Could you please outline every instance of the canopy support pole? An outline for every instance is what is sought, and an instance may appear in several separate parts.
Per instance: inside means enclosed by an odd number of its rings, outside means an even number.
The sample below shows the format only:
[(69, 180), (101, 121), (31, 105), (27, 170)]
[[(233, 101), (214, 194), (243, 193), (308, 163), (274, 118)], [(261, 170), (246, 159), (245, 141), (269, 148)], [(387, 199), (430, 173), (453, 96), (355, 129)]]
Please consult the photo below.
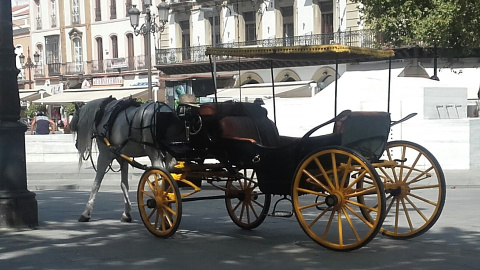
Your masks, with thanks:
[(335, 59), (335, 99), (334, 112), (334, 116), (338, 115), (337, 114), (337, 103), (338, 85), (338, 57), (336, 54)]
[(391, 71), (392, 57), (389, 57), (389, 70), (388, 87), (388, 93), (387, 108), (387, 112), (390, 113), (390, 103), (391, 87)]
[(212, 76), (214, 87), (215, 99), (215, 103), (217, 103), (217, 93), (216, 76), (216, 72), (215, 72), (212, 60), (212, 56), (210, 53), (209, 57), (209, 61), (211, 66), (211, 70)]
[(272, 90), (273, 104), (274, 120), (275, 125), (276, 123), (276, 111), (275, 94), (275, 84), (274, 80), (273, 65), (273, 60), (270, 60), (271, 72)]

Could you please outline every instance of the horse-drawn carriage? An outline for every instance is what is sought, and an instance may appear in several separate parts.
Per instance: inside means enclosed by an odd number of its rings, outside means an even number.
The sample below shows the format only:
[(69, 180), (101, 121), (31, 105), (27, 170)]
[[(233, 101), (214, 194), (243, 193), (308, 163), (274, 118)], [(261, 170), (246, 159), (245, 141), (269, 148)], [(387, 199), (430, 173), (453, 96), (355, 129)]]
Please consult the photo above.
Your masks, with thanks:
[[(420, 145), (406, 141), (387, 142), (391, 126), (408, 119), (411, 115), (393, 123), (388, 112), (375, 112), (343, 111), (330, 120), (313, 128), (302, 137), (289, 137), (280, 135), (274, 122), (268, 118), (266, 109), (257, 104), (240, 102), (215, 102), (203, 104), (189, 103), (180, 104), (176, 111), (163, 105), (154, 110), (147, 125), (135, 127), (136, 112), (130, 119), (125, 111), (126, 122), (130, 125), (129, 138), (112, 143), (116, 124), (103, 120), (103, 132), (96, 132), (99, 147), (105, 146), (118, 160), (126, 160), (134, 166), (145, 169), (138, 186), (137, 195), (138, 206), (143, 223), (152, 234), (164, 238), (173, 235), (180, 225), (183, 202), (207, 199), (224, 199), (227, 211), (234, 223), (244, 229), (253, 229), (260, 225), (269, 214), (272, 197), (291, 202), (292, 210), (305, 233), (317, 243), (329, 249), (347, 251), (359, 248), (371, 241), (379, 231), (388, 236), (400, 239), (415, 237), (427, 231), (437, 220), (441, 213), (445, 199), (445, 179), (441, 168), (434, 156)], [(135, 144), (151, 146), (174, 157), (176, 161), (165, 168), (154, 163), (150, 168), (137, 163), (125, 151), (124, 147), (130, 143), (135, 133), (146, 129), (151, 131), (148, 145), (145, 140), (134, 140)], [(205, 197), (193, 195), (201, 191), (201, 182), (210, 184), (220, 190), (221, 195)], [(328, 125), (333, 125), (333, 131), (325, 135), (313, 135), (317, 130)], [(280, 215), (274, 205), (273, 215)], [(137, 105), (144, 108), (143, 115), (149, 105)], [(103, 111), (112, 111), (114, 107), (107, 107)]]

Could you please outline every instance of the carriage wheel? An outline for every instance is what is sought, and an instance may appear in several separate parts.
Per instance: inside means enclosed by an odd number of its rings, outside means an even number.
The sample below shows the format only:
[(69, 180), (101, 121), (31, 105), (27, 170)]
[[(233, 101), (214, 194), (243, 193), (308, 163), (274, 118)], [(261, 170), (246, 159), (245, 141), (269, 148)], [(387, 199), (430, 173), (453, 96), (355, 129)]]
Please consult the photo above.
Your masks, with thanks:
[[(385, 210), (385, 195), (381, 181), (372, 165), (363, 156), (343, 147), (336, 147), (321, 150), (306, 157), (299, 165), (294, 177), (292, 196), (295, 214), (300, 225), (309, 237), (319, 244), (329, 249), (341, 251), (348, 251), (360, 248), (372, 240), (381, 228)], [(368, 209), (370, 213), (369, 219), (364, 218), (361, 213), (362, 209)], [(362, 183), (362, 187), (358, 189), (358, 183)]]
[(236, 180), (231, 180), (226, 183), (226, 197), (225, 202), (228, 213), (233, 222), (242, 229), (253, 229), (259, 226), (265, 219), (269, 211), (271, 200), (271, 194), (267, 194), (263, 193), (259, 190), (257, 182), (254, 179), (256, 171), (244, 169), (244, 178), (240, 178)]
[[(382, 233), (393, 238), (404, 239), (415, 237), (422, 234), (431, 228), (440, 216), (444, 205), (446, 195), (445, 178), (442, 170), (438, 162), (432, 154), (426, 149), (418, 144), (406, 141), (395, 141), (387, 143), (387, 148), (383, 157), (387, 165), (377, 169), (378, 173), (383, 180), (386, 194), (387, 215), (382, 227)], [(388, 165), (389, 162), (396, 165)]]
[(169, 173), (162, 169), (156, 168), (148, 168), (143, 174), (140, 180), (137, 192), (137, 196), (138, 206), (142, 221), (149, 232), (158, 237), (166, 238), (174, 234), (178, 228), (181, 220), (182, 206), (181, 195), (177, 185)]

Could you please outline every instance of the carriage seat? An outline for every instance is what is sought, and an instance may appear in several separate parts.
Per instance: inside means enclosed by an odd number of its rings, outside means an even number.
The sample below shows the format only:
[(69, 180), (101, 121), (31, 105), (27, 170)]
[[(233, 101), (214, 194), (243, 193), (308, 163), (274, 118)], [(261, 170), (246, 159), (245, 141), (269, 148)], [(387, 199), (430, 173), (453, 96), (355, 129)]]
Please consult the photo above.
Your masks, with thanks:
[(380, 157), (385, 149), (390, 131), (391, 123), (390, 114), (386, 112), (362, 111), (353, 111), (345, 117), (335, 122), (333, 133), (336, 134), (341, 134), (341, 145), (351, 148), (359, 152), (368, 159), (372, 161), (377, 161)]
[(248, 141), (268, 147), (274, 147), (279, 145), (280, 137), (277, 129), (274, 123), (269, 118), (255, 119), (255, 121), (252, 117), (244, 116), (228, 116), (220, 119), (221, 136), (224, 138)]

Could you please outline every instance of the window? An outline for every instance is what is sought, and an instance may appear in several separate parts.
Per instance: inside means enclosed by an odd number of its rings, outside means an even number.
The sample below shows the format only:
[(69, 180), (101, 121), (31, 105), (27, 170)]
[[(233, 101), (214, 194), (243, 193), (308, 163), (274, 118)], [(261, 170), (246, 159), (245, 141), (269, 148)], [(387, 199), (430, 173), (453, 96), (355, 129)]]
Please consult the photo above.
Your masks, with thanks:
[[(221, 43), (220, 38), (220, 18), (219, 16), (215, 16), (215, 29), (213, 30), (214, 32), (215, 40), (215, 44), (219, 44)], [(211, 27), (212, 30), (213, 28), (213, 18), (211, 17), (208, 19)], [(213, 43), (212, 44), (213, 46)]]
[(51, 27), (53, 28), (57, 26), (57, 22), (55, 21), (57, 21), (56, 10), (56, 4), (55, 0), (52, 0), (51, 3)]
[(111, 1), (110, 10), (110, 19), (116, 19), (117, 17), (116, 4), (116, 0), (111, 0), (110, 3)]
[(253, 11), (249, 12), (242, 13), (245, 21), (245, 41), (250, 42), (248, 41), (256, 41), (256, 31), (255, 12)]
[(182, 44), (181, 44), (183, 49), (182, 52), (182, 60), (189, 60), (191, 59), (190, 46), (190, 24), (188, 20), (184, 20), (186, 21), (181, 21), (179, 22), (182, 34)]
[(36, 29), (39, 30), (43, 29), (42, 28), (42, 24), (41, 13), (40, 1), (38, 0), (36, 2), (36, 27), (37, 25)]
[(125, 6), (126, 4), (126, 16), (129, 16), (129, 11), (132, 7), (132, 2), (131, 0), (127, 0)]
[(72, 24), (80, 24), (80, 11), (79, 0), (72, 0)]
[(130, 69), (134, 69), (135, 66), (134, 47), (133, 33), (129, 33), (126, 35), (127, 39), (127, 50), (128, 56), (127, 54), (128, 60), (128, 68)]
[(73, 38), (74, 54), (74, 59), (75, 73), (83, 73), (83, 63), (82, 48), (81, 39), (79, 38), (75, 38), (74, 40)]
[(101, 0), (95, 0), (95, 21), (101, 21)]
[(320, 6), (320, 10), (322, 15), (321, 18), (321, 27), (322, 33), (333, 33), (333, 5), (330, 1), (330, 3), (321, 3)]
[(113, 60), (114, 59), (118, 58), (118, 43), (117, 36), (111, 36), (112, 55)]
[(97, 48), (97, 59), (98, 59), (96, 63), (94, 61), (94, 65), (93, 72), (103, 72), (104, 70), (103, 59), (103, 40), (101, 37), (97, 37), (99, 38), (96, 38)]
[(46, 36), (45, 39), (46, 50), (45, 53), (45, 59), (46, 63), (48, 66), (49, 75), (56, 75), (60, 74), (60, 67), (61, 63), (59, 45), (59, 35), (54, 35), (52, 36)]
[(290, 46), (294, 45), (294, 28), (293, 11), (293, 7), (289, 6), (291, 7), (283, 7), (282, 6), (281, 11), (283, 22), (283, 31), (284, 45), (286, 46)]
[(35, 69), (34, 77), (43, 77), (44, 75), (43, 58), (44, 54), (43, 45), (41, 44), (37, 44), (35, 52), (39, 54), (39, 60)]

